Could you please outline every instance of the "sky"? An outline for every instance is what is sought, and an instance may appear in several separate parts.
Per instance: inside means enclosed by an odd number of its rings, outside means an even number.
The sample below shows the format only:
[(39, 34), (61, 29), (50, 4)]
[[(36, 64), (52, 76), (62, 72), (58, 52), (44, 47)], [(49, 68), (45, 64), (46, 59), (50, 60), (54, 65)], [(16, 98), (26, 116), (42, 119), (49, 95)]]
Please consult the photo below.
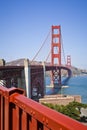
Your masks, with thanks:
[[(51, 30), (51, 26), (54, 25), (59, 25), (61, 26), (61, 30), (63, 46), (65, 55), (65, 58), (67, 55), (71, 55), (71, 61), (72, 65), (78, 68), (85, 69), (87, 69), (87, 17), (87, 0), (0, 0), (0, 59), (4, 59), (7, 61), (5, 62), (12, 61), (17, 59), (26, 58), (32, 60), (40, 48), (42, 44)], [(47, 56), (51, 46), (50, 41), (51, 37), (50, 35), (47, 42), (46, 40), (46, 45), (42, 51), (35, 60), (41, 60), (39, 61), (45, 60)]]

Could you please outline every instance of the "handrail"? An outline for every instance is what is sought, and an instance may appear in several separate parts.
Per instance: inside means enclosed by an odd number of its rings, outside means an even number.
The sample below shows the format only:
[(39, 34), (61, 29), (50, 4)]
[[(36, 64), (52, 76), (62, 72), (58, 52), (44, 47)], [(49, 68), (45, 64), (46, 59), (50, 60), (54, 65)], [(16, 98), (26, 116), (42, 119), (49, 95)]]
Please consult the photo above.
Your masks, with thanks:
[(23, 95), (25, 94), (23, 90), (16, 88), (12, 88), (8, 89), (4, 87), (0, 87), (0, 130), (87, 130), (87, 126), (84, 125), (79, 122), (68, 117), (60, 113), (56, 112), (56, 111), (46, 107), (46, 106), (41, 105), (40, 103), (36, 102), (31, 99), (29, 99)]

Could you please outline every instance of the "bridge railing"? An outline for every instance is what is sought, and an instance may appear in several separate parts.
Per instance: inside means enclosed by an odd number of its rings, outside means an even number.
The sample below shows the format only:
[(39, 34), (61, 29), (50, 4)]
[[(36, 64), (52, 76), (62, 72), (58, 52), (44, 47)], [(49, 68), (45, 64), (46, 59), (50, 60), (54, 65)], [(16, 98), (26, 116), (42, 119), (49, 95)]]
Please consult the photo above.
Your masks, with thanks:
[(0, 130), (87, 130), (87, 127), (76, 121), (62, 114), (50, 109), (45, 106), (41, 105), (41, 104), (34, 101), (24, 96), (25, 95), (23, 90), (15, 88), (11, 88), (9, 89), (2, 87), (0, 87)]

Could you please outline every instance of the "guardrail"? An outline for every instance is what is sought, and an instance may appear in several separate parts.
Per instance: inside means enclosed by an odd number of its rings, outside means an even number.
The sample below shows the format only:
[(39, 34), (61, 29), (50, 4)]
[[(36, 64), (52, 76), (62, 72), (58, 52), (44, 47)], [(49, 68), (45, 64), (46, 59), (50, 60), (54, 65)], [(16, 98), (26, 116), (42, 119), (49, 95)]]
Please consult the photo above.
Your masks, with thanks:
[(39, 103), (25, 97), (25, 94), (23, 90), (15, 88), (12, 88), (8, 89), (4, 87), (0, 87), (0, 130), (87, 130), (87, 127), (84, 125), (62, 114), (50, 109), (45, 106), (44, 106)]

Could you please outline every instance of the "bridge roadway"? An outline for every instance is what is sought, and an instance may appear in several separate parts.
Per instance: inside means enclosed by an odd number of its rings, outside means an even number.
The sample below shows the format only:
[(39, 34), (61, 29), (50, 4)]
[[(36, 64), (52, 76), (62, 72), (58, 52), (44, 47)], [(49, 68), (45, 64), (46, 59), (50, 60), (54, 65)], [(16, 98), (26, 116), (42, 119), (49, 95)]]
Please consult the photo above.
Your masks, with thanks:
[(57, 85), (55, 84), (53, 88), (46, 92), (46, 95), (50, 95), (57, 94), (59, 90), (60, 88), (61, 90), (61, 86), (62, 85), (66, 85), (70, 78), (71, 78), (72, 74), (72, 73), (71, 69), (65, 66), (61, 65), (62, 66), (58, 66), (54, 65), (56, 66), (46, 66), (46, 71), (48, 71), (52, 70), (50, 71), (55, 70), (66, 70), (67, 71), (67, 75), (69, 75), (62, 81), (61, 81), (61, 85), (58, 85), (57, 83)]
[[(9, 88), (12, 86), (18, 87), (21, 86), (21, 88), (26, 89), (26, 91), (27, 91), (31, 91), (30, 96), (33, 99), (39, 98), (38, 96), (39, 94), (42, 98), (46, 93), (45, 92), (45, 88), (44, 79), (45, 81), (44, 77), (45, 79), (44, 74), (45, 76), (44, 72), (45, 73), (44, 71), (47, 71), (60, 70), (58, 69), (62, 70), (62, 69), (67, 71), (68, 72), (68, 76), (63, 82), (64, 84), (67, 83), (67, 82), (71, 76), (72, 72), (71, 71), (68, 67), (62, 66), (58, 66), (54, 65), (56, 66), (46, 65), (28, 65), (28, 70), (27, 70), (29, 74), (26, 76), (25, 70), (26, 66), (25, 65), (19, 66), (15, 65), (17, 66), (0, 66), (0, 80), (4, 80), (6, 82), (4, 83), (3, 84), (3, 85)], [(57, 93), (59, 88), (57, 89), (54, 88), (54, 92), (53, 89), (48, 93), (46, 94), (55, 94)], [(12, 83), (12, 79), (14, 79), (15, 84)], [(31, 88), (30, 89), (30, 90), (28, 89), (28, 90), (25, 88)], [(26, 77), (28, 77), (28, 80), (26, 80)], [(29, 82), (31, 83), (29, 84), (28, 84)], [(27, 84), (29, 85), (27, 86), (26, 85)], [(30, 68), (30, 72), (29, 70)], [(27, 81), (28, 83), (26, 83)], [(23, 87), (25, 86), (27, 87)], [(36, 91), (38, 92), (35, 92)]]
[[(24, 66), (0, 66), (0, 79), (3, 80), (8, 78), (12, 78), (13, 75), (13, 77), (20, 76), (21, 71), (24, 70)], [(50, 71), (62, 69), (60, 70), (64, 69), (62, 70), (67, 70), (68, 74), (68, 76), (66, 80), (65, 79), (65, 84), (67, 80), (68, 81), (72, 74), (72, 73), (71, 69), (65, 66), (60, 66), (54, 65), (56, 66), (49, 65), (45, 65), (45, 71)], [(30, 75), (34, 74), (34, 71), (37, 70), (39, 71), (37, 72), (38, 74), (42, 72), (43, 72), (43, 65), (30, 65), (29, 67), (31, 68), (31, 72), (32, 74)]]
[(56, 66), (52, 65), (54, 66), (49, 65), (51, 66), (46, 66), (46, 71), (56, 70), (60, 70), (58, 69), (62, 70), (66, 70), (68, 73), (68, 77), (67, 78), (68, 80), (65, 80), (65, 84), (67, 81), (68, 83), (69, 78), (71, 78), (72, 74), (72, 72), (70, 68), (62, 65), (60, 66), (54, 65)]

